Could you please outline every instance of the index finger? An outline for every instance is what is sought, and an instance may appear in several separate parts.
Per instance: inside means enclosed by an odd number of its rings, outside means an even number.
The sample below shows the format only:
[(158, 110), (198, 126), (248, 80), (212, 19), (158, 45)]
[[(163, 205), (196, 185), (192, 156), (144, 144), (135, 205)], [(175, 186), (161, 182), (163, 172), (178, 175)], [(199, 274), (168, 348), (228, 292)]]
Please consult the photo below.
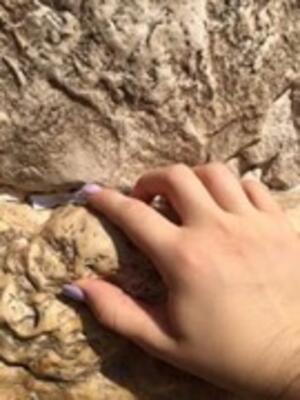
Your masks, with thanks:
[(173, 265), (165, 261), (170, 253), (168, 250), (174, 243), (179, 228), (145, 203), (139, 200), (125, 195), (113, 189), (104, 188), (100, 188), (92, 193), (84, 189), (89, 205), (106, 216), (128, 236), (136, 246), (142, 250), (155, 264), (163, 276), (166, 276), (167, 265)]

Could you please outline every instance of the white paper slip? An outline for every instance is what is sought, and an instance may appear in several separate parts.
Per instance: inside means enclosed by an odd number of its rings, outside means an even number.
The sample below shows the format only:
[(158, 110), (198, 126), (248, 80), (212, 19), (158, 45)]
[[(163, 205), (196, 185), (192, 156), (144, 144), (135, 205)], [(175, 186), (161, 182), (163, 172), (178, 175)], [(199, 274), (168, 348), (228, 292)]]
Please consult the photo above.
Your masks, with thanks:
[(29, 196), (29, 201), (33, 208), (37, 210), (48, 209), (54, 208), (58, 206), (73, 204), (84, 205), (86, 202), (80, 190), (72, 193), (67, 192), (63, 193), (59, 193), (40, 195), (38, 194)]

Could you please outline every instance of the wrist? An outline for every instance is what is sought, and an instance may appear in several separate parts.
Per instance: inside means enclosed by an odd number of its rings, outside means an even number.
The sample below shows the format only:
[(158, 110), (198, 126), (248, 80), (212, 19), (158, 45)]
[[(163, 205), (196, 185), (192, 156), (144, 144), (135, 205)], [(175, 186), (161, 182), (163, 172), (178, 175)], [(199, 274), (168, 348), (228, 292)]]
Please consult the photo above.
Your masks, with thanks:
[[(300, 400), (300, 336), (298, 333), (299, 338), (294, 335), (287, 335), (282, 347), (277, 349), (278, 353), (282, 353), (281, 363), (277, 369), (277, 373), (274, 374), (273, 385), (274, 388), (273, 397), (271, 396), (270, 400)], [(270, 386), (270, 393), (272, 393), (272, 389)]]
[(300, 376), (298, 375), (284, 390), (278, 399), (279, 400), (299, 400), (300, 398)]
[(294, 371), (289, 374), (289, 378), (286, 381), (281, 391), (277, 397), (276, 396), (275, 400), (299, 400), (300, 398), (300, 357), (296, 357), (298, 358), (298, 364), (293, 367), (295, 367)]
[(286, 332), (277, 336), (281, 336), (279, 340), (273, 340), (271, 345), (268, 346), (268, 351), (265, 352), (254, 372), (252, 376), (248, 381), (249, 382), (248, 393), (253, 395), (255, 399), (274, 400), (300, 400), (300, 331), (298, 337), (297, 335)]

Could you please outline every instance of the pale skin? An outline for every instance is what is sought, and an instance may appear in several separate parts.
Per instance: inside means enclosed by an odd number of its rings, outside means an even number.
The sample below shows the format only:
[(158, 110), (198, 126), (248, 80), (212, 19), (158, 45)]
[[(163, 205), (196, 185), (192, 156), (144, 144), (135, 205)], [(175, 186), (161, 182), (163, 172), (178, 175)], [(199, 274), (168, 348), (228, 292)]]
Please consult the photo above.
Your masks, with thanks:
[[(209, 164), (191, 169), (184, 165), (175, 165), (151, 171), (140, 178), (129, 197), (108, 188), (87, 196), (90, 206), (102, 213), (123, 230), (134, 243), (150, 258), (160, 274), (168, 289), (168, 300), (166, 304), (154, 307), (137, 301), (126, 294), (119, 288), (103, 280), (82, 280), (75, 283), (85, 293), (87, 301), (100, 323), (126, 337), (151, 354), (175, 366), (227, 389), (268, 399), (299, 400), (300, 393), (300, 239), (290, 226), (282, 210), (263, 185), (253, 180), (238, 180), (223, 164)], [(156, 195), (161, 195), (172, 205), (181, 220), (176, 224), (168, 220), (148, 205)]]

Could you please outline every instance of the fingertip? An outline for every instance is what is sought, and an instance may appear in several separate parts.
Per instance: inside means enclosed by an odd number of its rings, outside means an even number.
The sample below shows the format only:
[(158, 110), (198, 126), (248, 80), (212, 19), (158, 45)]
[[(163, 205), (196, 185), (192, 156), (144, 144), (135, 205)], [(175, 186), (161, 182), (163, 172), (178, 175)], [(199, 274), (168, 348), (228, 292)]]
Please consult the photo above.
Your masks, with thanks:
[(72, 284), (65, 284), (62, 289), (62, 294), (66, 297), (77, 302), (84, 302), (85, 300), (85, 296), (84, 292), (81, 288), (76, 285)]
[(83, 291), (87, 303), (97, 320), (107, 328), (126, 337), (153, 354), (161, 355), (164, 350), (169, 348), (171, 340), (167, 333), (165, 333), (160, 324), (148, 309), (125, 293), (121, 288), (101, 279), (81, 279), (74, 284)]
[(86, 302), (90, 303), (94, 308), (103, 307), (104, 302), (106, 304), (108, 299), (111, 299), (112, 302), (119, 298), (119, 297), (123, 295), (123, 291), (117, 286), (102, 279), (83, 279), (76, 282), (76, 285), (84, 294)]
[(81, 191), (87, 195), (89, 195), (93, 194), (98, 193), (103, 190), (102, 186), (99, 185), (95, 183), (89, 183), (85, 184), (81, 190), (83, 190)]
[(95, 196), (102, 192), (103, 188), (103, 187), (95, 183), (87, 183), (77, 192), (76, 197), (84, 201), (91, 202), (94, 200)]
[(85, 294), (87, 303), (93, 312), (97, 320), (106, 327), (120, 334), (127, 336), (129, 336), (130, 329), (129, 322), (130, 318), (125, 318), (126, 315), (132, 314), (133, 300), (128, 297), (120, 288), (112, 284), (101, 279), (90, 279), (86, 280), (81, 280), (76, 283)]
[(98, 293), (100, 289), (100, 286), (103, 286), (104, 282), (102, 280), (98, 279), (82, 279), (77, 281), (73, 284), (77, 287), (84, 293), (86, 297), (90, 297)]
[(111, 304), (107, 303), (110, 298), (110, 302), (114, 302), (116, 295), (115, 293), (118, 287), (115, 287), (101, 279), (84, 279), (76, 282), (75, 284), (84, 294), (86, 304), (91, 308), (99, 322), (103, 323), (106, 325), (108, 325), (107, 321), (109, 318)]

